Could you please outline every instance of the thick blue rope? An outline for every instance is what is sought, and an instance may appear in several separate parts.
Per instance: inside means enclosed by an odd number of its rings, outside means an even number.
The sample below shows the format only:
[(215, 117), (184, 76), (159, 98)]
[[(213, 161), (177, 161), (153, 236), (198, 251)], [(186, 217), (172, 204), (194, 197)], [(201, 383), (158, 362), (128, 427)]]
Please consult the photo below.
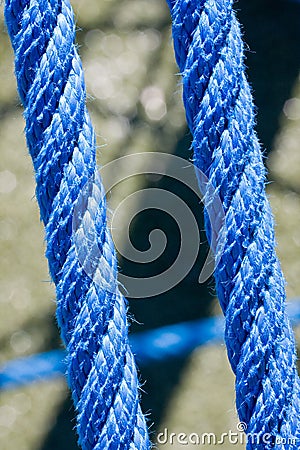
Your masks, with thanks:
[[(173, 35), (176, 58), (183, 78), (183, 95), (188, 124), (193, 135), (194, 163), (208, 176), (210, 191), (214, 190), (221, 198), (225, 213), (225, 236), (222, 232), (222, 245), (217, 245), (216, 252), (220, 259), (215, 274), (217, 292), (226, 320), (225, 339), (231, 364), (236, 376), (236, 403), (240, 419), (247, 424), (248, 434), (257, 433), (262, 438), (264, 433), (271, 433), (274, 445), (248, 442), (247, 449), (295, 449), (300, 447), (300, 421), (299, 380), (297, 372), (294, 338), (285, 311), (284, 279), (275, 252), (273, 219), (265, 192), (265, 170), (260, 146), (256, 135), (253, 103), (251, 93), (245, 74), (242, 38), (231, 0), (168, 0), (173, 22)], [(276, 444), (276, 436), (287, 440), (277, 438), (277, 442), (291, 442), (287, 439), (296, 438), (295, 444)], [(211, 237), (211, 225), (207, 223), (207, 234)], [(206, 208), (213, 207), (207, 197)]]
[[(106, 225), (106, 207), (101, 183), (96, 175), (95, 140), (94, 133), (85, 104), (86, 95), (81, 64), (74, 42), (75, 35), (73, 13), (68, 0), (6, 0), (5, 17), (15, 55), (15, 69), (20, 96), (25, 108), (26, 136), (36, 175), (36, 194), (46, 231), (47, 253), (51, 276), (56, 285), (57, 301), (57, 318), (68, 353), (68, 379), (77, 413), (77, 431), (82, 449), (146, 449), (150, 446), (144, 417), (139, 405), (138, 379), (133, 356), (128, 341), (128, 327), (126, 319), (126, 302), (117, 287), (109, 289), (105, 288), (112, 279), (117, 280), (117, 264), (112, 241)], [(91, 237), (91, 222), (97, 241), (91, 243), (90, 252), (96, 244), (110, 269), (101, 275), (103, 283), (97, 283), (87, 276), (77, 257), (74, 240), (80, 245), (80, 238), (86, 244)], [(79, 213), (81, 221), (74, 236), (72, 236), (72, 219), (74, 208), (84, 186), (90, 179), (88, 196), (80, 204)]]

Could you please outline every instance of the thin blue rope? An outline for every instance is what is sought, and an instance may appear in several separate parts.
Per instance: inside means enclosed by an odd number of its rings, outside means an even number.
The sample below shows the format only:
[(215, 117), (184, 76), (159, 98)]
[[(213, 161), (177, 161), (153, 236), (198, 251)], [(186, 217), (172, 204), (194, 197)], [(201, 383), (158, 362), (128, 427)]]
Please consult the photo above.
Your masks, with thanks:
[(66, 358), (66, 354), (65, 350), (58, 349), (15, 359), (7, 362), (0, 368), (0, 389), (3, 390), (13, 389), (17, 387), (24, 386), (39, 381), (51, 379), (60, 376), (65, 375), (66, 369), (66, 363), (64, 362)]
[[(273, 218), (265, 192), (265, 171), (262, 154), (255, 130), (254, 110), (251, 92), (245, 75), (243, 45), (239, 26), (230, 0), (168, 0), (172, 17), (175, 54), (183, 79), (183, 96), (188, 124), (193, 136), (194, 164), (207, 175), (209, 191), (214, 191), (221, 199), (225, 213), (225, 224), (222, 235), (222, 242), (217, 242), (216, 253), (220, 260), (215, 272), (216, 289), (226, 320), (225, 338), (229, 359), (236, 377), (236, 404), (240, 419), (247, 424), (247, 433), (261, 435), (260, 444), (248, 442), (247, 449), (299, 449), (300, 425), (299, 377), (297, 373), (294, 337), (285, 312), (284, 280), (275, 251)], [(263, 444), (262, 439), (266, 432), (272, 436), (272, 444)], [(212, 239), (212, 228), (206, 217), (207, 235)], [(294, 444), (276, 444), (276, 436), (280, 437), (277, 442), (290, 442), (295, 438)], [(206, 198), (206, 209), (213, 208), (211, 201)]]
[[(212, 317), (204, 319), (167, 326), (135, 334), (130, 337), (130, 342), (132, 350), (136, 357), (140, 365), (148, 365), (154, 362), (161, 362), (173, 357), (179, 357), (187, 354), (197, 347), (208, 343), (212, 343), (222, 339), (224, 334), (224, 322), (222, 317)], [(53, 350), (51, 351), (42, 353), (16, 359), (6, 362), (0, 369), (0, 389), (10, 389), (19, 386), (65, 374), (66, 368), (64, 361), (67, 353), (63, 350)]]
[[(117, 263), (113, 245), (106, 223), (106, 209), (101, 182), (96, 174), (95, 136), (85, 104), (86, 94), (81, 63), (74, 43), (75, 31), (73, 12), (68, 0), (6, 0), (5, 18), (15, 55), (15, 69), (20, 97), (25, 108), (26, 130), (27, 143), (32, 159), (36, 177), (36, 195), (40, 208), (41, 218), (45, 225), (47, 248), (46, 253), (52, 278), (56, 285), (57, 303), (57, 318), (68, 354), (68, 379), (77, 413), (77, 429), (79, 443), (83, 449), (146, 449), (150, 447), (145, 420), (140, 408), (138, 380), (134, 359), (128, 341), (128, 326), (126, 318), (126, 302), (118, 289), (105, 289), (111, 280), (117, 280)], [(87, 276), (77, 257), (74, 241), (80, 246), (80, 241), (91, 242), (91, 220), (93, 231), (93, 241), (86, 257), (90, 257), (89, 253), (96, 244), (110, 270), (103, 274), (103, 283), (100, 285)], [(80, 204), (81, 223), (72, 237), (72, 218), (75, 205), (86, 183), (90, 179), (88, 195)]]
[[(135, 354), (140, 365), (149, 365), (154, 362), (163, 362), (171, 358), (186, 356), (196, 348), (208, 344), (214, 344), (223, 340), (224, 334), (224, 320), (222, 316), (217, 316), (165, 326), (160, 328), (137, 333), (130, 337), (130, 342), (133, 353)], [(11, 389), (34, 382), (41, 381), (62, 376), (66, 371), (66, 366), (65, 362), (66, 354), (65, 350), (53, 350), (46, 352), (32, 355), (15, 359), (7, 362), (0, 367), (0, 390)], [(299, 324), (300, 320), (300, 301), (294, 301), (286, 305), (290, 320), (294, 325)]]

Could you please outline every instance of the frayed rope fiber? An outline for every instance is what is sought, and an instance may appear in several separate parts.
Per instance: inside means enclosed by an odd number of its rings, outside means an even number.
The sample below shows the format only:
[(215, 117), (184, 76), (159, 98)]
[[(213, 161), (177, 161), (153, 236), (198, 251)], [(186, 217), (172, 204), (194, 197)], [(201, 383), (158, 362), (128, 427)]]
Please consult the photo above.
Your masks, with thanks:
[[(248, 441), (247, 449), (300, 449), (300, 423), (299, 378), (297, 373), (294, 337), (285, 310), (284, 280), (275, 251), (274, 229), (272, 215), (265, 191), (265, 170), (260, 146), (256, 135), (253, 100), (245, 74), (243, 48), (240, 28), (232, 8), (232, 0), (168, 0), (172, 18), (175, 54), (183, 79), (183, 96), (188, 124), (193, 136), (194, 163), (207, 176), (210, 188), (220, 196), (225, 213), (225, 221), (222, 245), (217, 245), (216, 252), (220, 259), (215, 271), (217, 293), (226, 319), (225, 338), (229, 359), (236, 378), (236, 403), (240, 420), (246, 423), (249, 435), (256, 433), (262, 438), (254, 442)], [(267, 443), (263, 443), (263, 435), (269, 433), (272, 438)], [(206, 219), (207, 235), (211, 236), (212, 228)], [(213, 208), (207, 197), (206, 208)]]
[[(128, 327), (126, 317), (126, 303), (115, 282), (115, 288), (105, 289), (112, 279), (117, 280), (117, 263), (113, 245), (106, 223), (106, 207), (101, 183), (96, 175), (95, 136), (85, 104), (86, 94), (81, 63), (74, 43), (75, 31), (73, 13), (68, 0), (7, 0), (5, 6), (5, 18), (15, 55), (15, 69), (20, 97), (25, 108), (26, 136), (36, 175), (36, 195), (46, 232), (47, 254), (51, 276), (56, 285), (57, 303), (57, 318), (68, 355), (68, 379), (77, 413), (77, 429), (79, 443), (84, 450), (97, 449), (146, 449), (150, 447), (146, 425), (139, 403), (138, 379), (134, 360), (128, 341)], [(78, 260), (72, 234), (72, 218), (74, 207), (86, 182), (94, 178), (85, 207), (81, 212), (81, 224), (77, 231), (77, 242), (89, 242), (91, 234), (90, 224), (95, 231), (92, 235), (97, 237), (97, 244), (109, 270), (102, 284), (96, 282), (87, 275)]]

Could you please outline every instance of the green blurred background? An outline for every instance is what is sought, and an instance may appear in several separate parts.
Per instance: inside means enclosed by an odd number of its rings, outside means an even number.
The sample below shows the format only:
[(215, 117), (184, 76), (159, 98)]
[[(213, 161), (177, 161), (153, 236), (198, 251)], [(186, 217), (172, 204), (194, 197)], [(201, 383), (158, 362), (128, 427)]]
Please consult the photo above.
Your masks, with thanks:
[[(174, 59), (171, 37), (169, 13), (164, 0), (102, 0), (74, 0), (73, 4), (78, 28), (77, 40), (84, 67), (88, 94), (88, 106), (96, 130), (98, 142), (98, 161), (101, 166), (120, 156), (137, 152), (167, 152), (189, 159), (191, 141), (182, 107), (180, 79)], [(0, 243), (1, 252), (0, 327), (0, 362), (61, 346), (55, 320), (55, 293), (49, 278), (44, 252), (44, 234), (34, 193), (34, 177), (23, 134), (24, 124), (13, 72), (13, 57), (1, 13), (0, 58), (0, 142), (1, 152), (0, 175)], [(257, 112), (258, 130), (262, 145), (268, 155), (269, 179), (268, 191), (277, 223), (278, 252), (287, 281), (287, 293), (290, 300), (300, 295), (299, 232), (300, 206), (300, 75), (300, 3), (281, 0), (241, 0), (235, 4), (245, 34), (248, 75), (253, 87)], [(237, 419), (234, 403), (234, 380), (229, 368), (224, 344), (201, 347), (190, 355), (141, 368), (141, 379), (143, 383), (142, 406), (148, 415), (153, 435), (166, 427), (172, 432), (213, 432), (219, 435), (231, 429), (236, 430)], [(76, 444), (74, 412), (64, 380), (58, 379), (0, 393), (0, 448), (4, 450), (76, 450)], [(131, 327), (132, 332), (220, 313), (212, 279), (202, 286), (197, 283), (199, 268), (206, 253), (205, 236), (201, 230), (203, 245), (196, 266), (180, 284), (168, 292), (150, 299), (130, 300), (130, 313), (136, 318)], [(171, 220), (153, 210), (136, 218), (131, 228), (132, 240), (139, 250), (147, 249), (150, 229), (161, 227), (172, 237), (173, 246), (167, 248), (158, 265), (139, 266), (119, 257), (122, 272), (138, 276), (150, 276), (173, 261), (179, 241), (179, 235)], [(193, 211), (197, 211), (199, 227), (203, 231), (202, 211), (198, 201), (169, 180), (147, 177), (146, 186), (166, 188), (183, 197)], [(111, 195), (110, 204), (113, 209), (123, 197), (145, 183), (145, 179), (136, 178), (119, 192)], [(182, 448), (178, 443), (169, 448)]]

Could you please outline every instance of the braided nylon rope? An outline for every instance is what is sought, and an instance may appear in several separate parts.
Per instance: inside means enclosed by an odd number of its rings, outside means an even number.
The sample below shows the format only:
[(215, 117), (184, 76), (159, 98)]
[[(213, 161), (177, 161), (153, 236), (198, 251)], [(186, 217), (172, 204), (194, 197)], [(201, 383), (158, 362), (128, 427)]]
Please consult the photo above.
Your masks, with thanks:
[[(256, 433), (262, 438), (254, 442), (248, 442), (247, 449), (295, 449), (300, 447), (299, 400), (299, 378), (297, 373), (294, 338), (285, 311), (284, 279), (275, 252), (274, 228), (271, 210), (265, 192), (265, 171), (260, 146), (256, 135), (253, 103), (243, 64), (243, 45), (238, 22), (232, 9), (232, 0), (168, 0), (173, 22), (173, 35), (176, 58), (183, 78), (183, 95), (188, 124), (193, 135), (194, 163), (209, 178), (209, 184), (220, 196), (224, 208), (226, 225), (225, 246), (215, 273), (217, 293), (226, 319), (225, 337), (229, 359), (236, 377), (236, 403), (240, 420), (246, 424), (249, 435)], [(268, 444), (263, 442), (263, 435), (269, 433), (272, 437)], [(207, 197), (206, 208), (214, 207)], [(207, 230), (210, 237), (211, 230), (207, 220)]]
[[(26, 136), (36, 175), (36, 194), (46, 232), (47, 252), (51, 276), (56, 285), (57, 299), (57, 318), (68, 353), (68, 378), (77, 412), (77, 431), (82, 449), (146, 449), (150, 446), (144, 417), (139, 406), (138, 379), (133, 356), (128, 341), (128, 327), (126, 319), (126, 302), (116, 286), (113, 290), (110, 281), (117, 278), (117, 264), (112, 241), (106, 225), (106, 209), (102, 186), (96, 174), (95, 136), (85, 104), (86, 95), (81, 64), (74, 42), (75, 30), (72, 10), (68, 0), (6, 0), (5, 17), (15, 55), (15, 69), (20, 96), (25, 108)], [(110, 269), (102, 283), (97, 283), (86, 274), (76, 255), (74, 239), (80, 242), (81, 235), (83, 243), (97, 236), (96, 244)], [(88, 196), (79, 206), (81, 221), (76, 232), (77, 236), (72, 236), (72, 217), (75, 204), (87, 182), (92, 177), (94, 181), (88, 184)], [(91, 241), (91, 248), (85, 248), (87, 261), (91, 258), (95, 242)], [(105, 289), (109, 282), (111, 289)]]

